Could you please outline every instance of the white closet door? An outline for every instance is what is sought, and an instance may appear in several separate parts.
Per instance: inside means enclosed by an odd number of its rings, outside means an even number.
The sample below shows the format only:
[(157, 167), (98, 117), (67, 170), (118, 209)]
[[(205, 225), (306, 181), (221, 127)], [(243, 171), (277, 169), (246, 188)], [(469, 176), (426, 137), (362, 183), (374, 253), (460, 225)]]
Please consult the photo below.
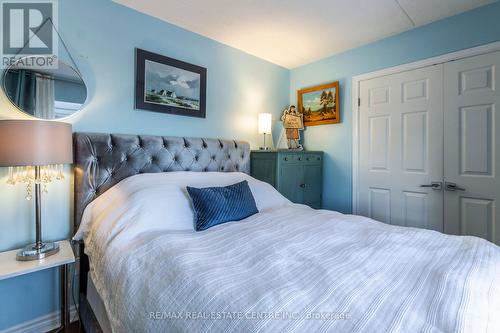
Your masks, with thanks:
[[(498, 84), (500, 84), (500, 52), (496, 52), (444, 64), (444, 89), (445, 93), (444, 116), (445, 150), (445, 181), (449, 183), (444, 195), (445, 205), (445, 233), (480, 236), (500, 245), (500, 132), (500, 116), (497, 111), (500, 107), (500, 97)], [(452, 184), (456, 184), (455, 190)]]
[(424, 68), (368, 80), (360, 82), (360, 146), (358, 214), (370, 217), (376, 220), (396, 225), (426, 228), (443, 231), (443, 197), (441, 189), (421, 186), (429, 185), (433, 182), (442, 182), (443, 176), (443, 80), (443, 68), (441, 64)]

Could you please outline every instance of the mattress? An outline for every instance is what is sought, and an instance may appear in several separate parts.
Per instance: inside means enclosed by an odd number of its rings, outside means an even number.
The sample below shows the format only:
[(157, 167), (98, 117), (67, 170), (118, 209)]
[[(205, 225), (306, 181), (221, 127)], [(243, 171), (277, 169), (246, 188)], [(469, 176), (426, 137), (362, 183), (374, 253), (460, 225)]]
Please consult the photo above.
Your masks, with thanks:
[(130, 177), (107, 191), (88, 206), (76, 236), (83, 235), (93, 283), (105, 306), (108, 320), (105, 324), (116, 332), (424, 332), (500, 332), (500, 248), (486, 240), (474, 237), (445, 235), (435, 231), (387, 225), (364, 217), (323, 210), (315, 210), (275, 198), (280, 194), (270, 187), (266, 189), (255, 180), (248, 178), (259, 212), (243, 220), (221, 224), (200, 232), (171, 228), (176, 219), (195, 220), (185, 186), (207, 187), (234, 184), (245, 176), (234, 173), (219, 174), (167, 172)]
[(87, 300), (92, 310), (95, 315), (98, 322), (104, 333), (111, 333), (112, 331), (103, 301), (97, 291), (93, 282), (90, 273), (87, 280)]

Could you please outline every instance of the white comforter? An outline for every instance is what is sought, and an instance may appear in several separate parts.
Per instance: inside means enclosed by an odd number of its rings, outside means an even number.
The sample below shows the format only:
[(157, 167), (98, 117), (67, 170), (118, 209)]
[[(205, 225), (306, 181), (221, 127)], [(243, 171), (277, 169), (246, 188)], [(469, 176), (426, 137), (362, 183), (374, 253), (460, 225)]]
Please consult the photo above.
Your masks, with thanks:
[[(239, 222), (226, 223), (204, 231), (133, 228), (134, 223), (149, 213), (124, 199), (138, 193), (147, 193), (147, 188), (161, 183), (161, 174), (138, 179), (126, 180), (94, 202), (87, 210), (82, 228), (77, 237), (84, 237), (87, 253), (91, 260), (91, 274), (96, 287), (105, 304), (113, 331), (118, 332), (426, 332), (500, 332), (500, 248), (484, 240), (473, 237), (448, 236), (432, 231), (386, 225), (364, 217), (348, 215), (291, 204), (285, 200), (256, 198), (260, 213)], [(159, 206), (164, 198), (159, 197), (154, 204)]]

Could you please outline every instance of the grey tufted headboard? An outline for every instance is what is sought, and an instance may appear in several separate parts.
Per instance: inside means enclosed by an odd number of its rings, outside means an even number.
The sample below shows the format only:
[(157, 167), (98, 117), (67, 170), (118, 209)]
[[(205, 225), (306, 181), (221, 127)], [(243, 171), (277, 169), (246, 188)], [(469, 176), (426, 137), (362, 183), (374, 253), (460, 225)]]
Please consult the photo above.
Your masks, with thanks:
[(250, 173), (250, 148), (248, 142), (212, 139), (133, 135), (90, 133), (74, 133), (75, 201), (74, 211), (75, 217), (74, 222), (76, 231), (79, 225), (85, 207), (92, 201), (111, 187), (127, 177), (142, 173), (153, 173), (173, 171), (216, 171), (229, 172), (236, 171)]

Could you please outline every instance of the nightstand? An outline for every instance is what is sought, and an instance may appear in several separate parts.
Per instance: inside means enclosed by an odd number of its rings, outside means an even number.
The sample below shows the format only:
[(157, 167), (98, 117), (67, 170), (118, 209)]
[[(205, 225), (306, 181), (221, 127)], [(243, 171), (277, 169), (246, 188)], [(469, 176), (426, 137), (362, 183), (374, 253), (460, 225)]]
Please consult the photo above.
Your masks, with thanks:
[(69, 272), (69, 264), (74, 263), (75, 261), (75, 257), (69, 241), (66, 240), (58, 242), (60, 249), (58, 253), (40, 260), (24, 261), (16, 261), (16, 255), (19, 250), (14, 250), (0, 253), (0, 280), (6, 279), (47, 269), (57, 267), (59, 267), (60, 271), (61, 305), (61, 326), (59, 330), (63, 329), (66, 331), (69, 327), (70, 320), (69, 309), (69, 297), (70, 293)]
[(322, 188), (322, 176), (323, 152), (316, 151), (279, 150), (275, 151), (256, 150), (251, 152), (251, 176), (255, 178), (266, 182), (270, 184), (274, 187), (283, 195), (291, 201), (295, 203), (305, 204), (317, 209), (321, 208)]

